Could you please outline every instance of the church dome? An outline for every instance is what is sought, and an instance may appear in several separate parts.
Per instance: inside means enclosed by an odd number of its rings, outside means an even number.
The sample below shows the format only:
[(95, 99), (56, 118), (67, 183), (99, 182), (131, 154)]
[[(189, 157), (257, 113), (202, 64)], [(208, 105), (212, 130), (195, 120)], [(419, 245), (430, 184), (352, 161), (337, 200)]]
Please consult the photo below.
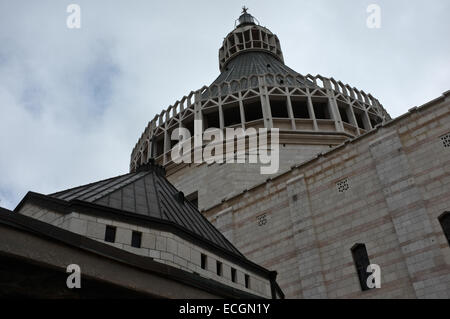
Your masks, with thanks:
[(171, 141), (171, 134), (175, 128), (184, 127), (194, 136), (194, 120), (202, 120), (202, 131), (210, 128), (240, 128), (244, 129), (253, 128), (278, 128), (280, 132), (280, 139), (287, 148), (282, 155), (282, 166), (290, 167), (330, 147), (338, 145), (349, 139), (359, 136), (373, 129), (391, 118), (377, 99), (370, 94), (337, 80), (319, 75), (303, 75), (288, 67), (284, 62), (280, 41), (276, 35), (262, 25), (244, 8), (233, 29), (225, 38), (219, 51), (219, 62), (220, 74), (210, 85), (191, 92), (157, 115), (150, 121), (131, 154), (130, 170), (134, 171), (153, 157), (159, 165), (167, 167), (169, 176), (173, 167), (181, 167), (171, 161), (171, 150), (177, 141)]

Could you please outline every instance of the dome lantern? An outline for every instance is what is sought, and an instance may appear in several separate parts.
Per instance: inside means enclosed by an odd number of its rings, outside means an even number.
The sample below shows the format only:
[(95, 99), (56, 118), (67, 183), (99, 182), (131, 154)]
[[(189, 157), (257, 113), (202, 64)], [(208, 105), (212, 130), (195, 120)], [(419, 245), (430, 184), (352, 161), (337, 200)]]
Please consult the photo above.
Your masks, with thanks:
[(225, 70), (228, 63), (231, 60), (242, 53), (252, 51), (263, 51), (272, 55), (284, 64), (283, 56), (278, 37), (266, 28), (261, 26), (256, 18), (247, 12), (248, 8), (244, 7), (241, 15), (235, 23), (235, 29), (228, 34), (225, 38), (222, 46), (219, 50), (219, 66), (221, 73)]
[(241, 15), (236, 22), (236, 27), (239, 27), (245, 25), (255, 25), (255, 19), (252, 15), (247, 12), (248, 10), (249, 9), (244, 6), (242, 9), (242, 13)]

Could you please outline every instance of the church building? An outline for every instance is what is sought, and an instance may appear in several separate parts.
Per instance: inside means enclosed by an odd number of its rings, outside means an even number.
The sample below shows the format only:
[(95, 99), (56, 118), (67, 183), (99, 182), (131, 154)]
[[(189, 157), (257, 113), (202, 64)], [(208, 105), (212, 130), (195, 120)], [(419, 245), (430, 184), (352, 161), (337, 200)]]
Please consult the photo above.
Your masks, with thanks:
[[(119, 176), (47, 195), (29, 192), (13, 212), (1, 209), (0, 218), (0, 296), (88, 297), (233, 298), (450, 298), (450, 91), (393, 119), (375, 96), (330, 77), (299, 74), (285, 64), (279, 38), (244, 9), (233, 29), (224, 39), (219, 52), (219, 76), (209, 85), (189, 93), (164, 110), (150, 121), (132, 150), (129, 173)], [(214, 128), (220, 131), (256, 132), (256, 139), (265, 131), (271, 139), (265, 150), (272, 153), (277, 147), (279, 167), (276, 173), (261, 174), (261, 162), (239, 161), (237, 153), (225, 154), (234, 161), (212, 162), (181, 162), (173, 159), (174, 131), (182, 128), (190, 133), (191, 155), (206, 148), (206, 142), (196, 143), (196, 136)], [(72, 264), (79, 266), (86, 289), (68, 289), (66, 267)], [(244, 136), (244, 154), (249, 156), (263, 151), (250, 148), (251, 135)]]

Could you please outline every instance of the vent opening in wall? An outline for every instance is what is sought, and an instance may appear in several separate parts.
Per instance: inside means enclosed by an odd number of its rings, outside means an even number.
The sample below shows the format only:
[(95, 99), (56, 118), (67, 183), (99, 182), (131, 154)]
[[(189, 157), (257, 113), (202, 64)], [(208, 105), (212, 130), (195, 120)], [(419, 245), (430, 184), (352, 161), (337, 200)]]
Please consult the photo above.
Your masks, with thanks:
[(356, 269), (359, 279), (361, 288), (363, 291), (371, 289), (367, 285), (367, 278), (369, 277), (370, 273), (367, 272), (367, 268), (370, 264), (369, 258), (365, 244), (357, 243), (351, 249)]
[(441, 140), (444, 147), (445, 148), (450, 148), (450, 133), (449, 133), (445, 135), (440, 137)]
[(266, 214), (263, 214), (257, 217), (257, 222), (258, 226), (265, 226), (263, 225), (267, 224), (267, 218)]
[(132, 233), (132, 237), (131, 246), (136, 248), (140, 248), (141, 246), (142, 233), (137, 231), (133, 231)]
[(346, 192), (348, 189), (349, 191), (349, 185), (348, 178), (341, 180), (336, 183), (337, 191), (341, 193)]
[(106, 226), (105, 235), (105, 241), (108, 242), (114, 243), (115, 241), (116, 231), (116, 227), (108, 225)]

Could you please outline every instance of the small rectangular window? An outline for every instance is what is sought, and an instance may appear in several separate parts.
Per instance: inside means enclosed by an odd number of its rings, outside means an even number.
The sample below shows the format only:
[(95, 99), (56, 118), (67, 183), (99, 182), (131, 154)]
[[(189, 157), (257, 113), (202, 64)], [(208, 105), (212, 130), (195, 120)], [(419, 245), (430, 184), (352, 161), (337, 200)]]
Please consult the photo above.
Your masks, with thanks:
[(201, 267), (202, 269), (206, 269), (207, 267), (207, 256), (205, 254), (201, 254)]
[(367, 268), (370, 264), (370, 263), (367, 251), (365, 244), (355, 244), (352, 248), (352, 253), (356, 269), (359, 279), (362, 291), (368, 290), (370, 289), (367, 285), (367, 278), (371, 274), (367, 272)]
[(232, 268), (231, 269), (231, 278), (232, 282), (234, 282), (235, 284), (236, 280), (236, 269)]
[(247, 273), (245, 276), (245, 288), (249, 289), (250, 287), (250, 277)]
[(133, 231), (132, 234), (132, 239), (131, 246), (133, 247), (140, 248), (141, 246), (142, 233), (137, 231)]
[(114, 243), (115, 241), (116, 231), (116, 227), (108, 225), (106, 226), (105, 235), (105, 241), (108, 242)]
[(222, 263), (218, 261), (217, 260), (216, 267), (216, 271), (218, 276), (222, 276)]

